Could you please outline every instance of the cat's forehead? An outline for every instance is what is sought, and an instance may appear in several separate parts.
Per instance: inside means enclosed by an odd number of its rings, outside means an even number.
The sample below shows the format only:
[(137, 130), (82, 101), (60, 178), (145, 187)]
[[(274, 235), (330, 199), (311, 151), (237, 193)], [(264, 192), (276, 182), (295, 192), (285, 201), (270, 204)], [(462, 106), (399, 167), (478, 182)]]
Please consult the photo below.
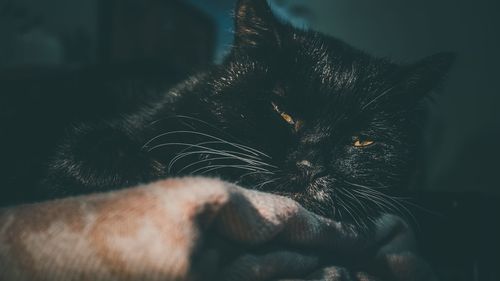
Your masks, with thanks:
[(253, 92), (264, 90), (285, 98), (310, 97), (329, 99), (334, 99), (340, 96), (354, 98), (364, 93), (374, 92), (390, 83), (386, 78), (390, 72), (394, 72), (398, 66), (382, 59), (377, 59), (354, 48), (337, 39), (317, 33), (304, 31), (293, 30), (287, 40), (283, 41), (281, 47), (272, 49), (272, 51), (264, 49), (254, 53), (250, 56), (245, 53), (234, 53), (222, 68), (223, 77), (217, 77), (214, 82), (217, 86), (217, 92), (222, 92), (227, 88), (249, 89)]
[(337, 94), (363, 90), (369, 90), (370, 87), (375, 87), (381, 83), (385, 83), (384, 79), (388, 73), (395, 71), (396, 66), (386, 60), (375, 58), (342, 42), (342, 41), (319, 34), (313, 33), (312, 34), (300, 35), (296, 36), (295, 44), (290, 44), (290, 50), (284, 53), (294, 57), (291, 76), (303, 77), (297, 80), (306, 83), (313, 83), (323, 92), (333, 94)]

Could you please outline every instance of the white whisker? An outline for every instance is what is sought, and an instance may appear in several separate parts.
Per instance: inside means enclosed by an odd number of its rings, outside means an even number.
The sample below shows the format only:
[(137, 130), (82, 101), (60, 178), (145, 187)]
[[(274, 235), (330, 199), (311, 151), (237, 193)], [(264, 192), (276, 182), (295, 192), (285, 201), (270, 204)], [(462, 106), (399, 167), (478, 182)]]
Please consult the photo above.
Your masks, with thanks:
[(256, 150), (247, 146), (242, 145), (227, 141), (217, 137), (207, 134), (199, 132), (193, 131), (170, 131), (172, 132), (163, 133), (153, 138), (149, 141), (143, 146), (143, 149), (147, 148), (151, 143), (165, 136), (176, 134), (191, 134), (205, 137), (213, 139), (225, 144), (229, 145), (234, 147), (252, 154), (252, 155), (257, 156), (259, 155), (264, 156), (268, 158), (272, 158), (271, 157), (264, 153)]
[(264, 169), (258, 169), (252, 166), (246, 165), (211, 165), (209, 166), (200, 168), (190, 173), (193, 175), (195, 175), (201, 172), (200, 174), (205, 174), (209, 172), (213, 172), (213, 171), (226, 168), (230, 168), (246, 170), (253, 171), (268, 171)]

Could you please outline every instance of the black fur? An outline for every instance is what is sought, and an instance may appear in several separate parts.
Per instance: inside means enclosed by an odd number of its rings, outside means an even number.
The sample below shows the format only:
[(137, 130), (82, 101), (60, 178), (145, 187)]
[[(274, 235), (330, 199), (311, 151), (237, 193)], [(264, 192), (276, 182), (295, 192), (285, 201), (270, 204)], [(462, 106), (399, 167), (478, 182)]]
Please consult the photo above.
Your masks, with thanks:
[[(259, 189), (292, 197), (311, 210), (323, 215), (364, 225), (380, 211), (396, 211), (401, 208), (398, 201), (386, 195), (385, 189), (405, 188), (415, 168), (416, 156), (421, 137), (416, 121), (419, 113), (419, 105), (426, 94), (438, 85), (453, 61), (453, 56), (445, 53), (435, 55), (413, 64), (402, 65), (370, 56), (336, 39), (315, 32), (296, 29), (277, 20), (264, 0), (240, 0), (235, 15), (236, 22), (234, 47), (223, 63), (189, 79), (165, 94), (162, 100), (152, 102), (131, 114), (117, 115), (109, 121), (81, 125), (66, 136), (52, 157), (40, 185), (42, 197), (51, 198), (121, 188), (170, 176), (191, 174), (217, 176), (239, 183), (245, 187)], [(294, 118), (295, 125), (288, 124), (278, 112), (286, 112)], [(375, 142), (365, 147), (354, 147), (357, 140)]]

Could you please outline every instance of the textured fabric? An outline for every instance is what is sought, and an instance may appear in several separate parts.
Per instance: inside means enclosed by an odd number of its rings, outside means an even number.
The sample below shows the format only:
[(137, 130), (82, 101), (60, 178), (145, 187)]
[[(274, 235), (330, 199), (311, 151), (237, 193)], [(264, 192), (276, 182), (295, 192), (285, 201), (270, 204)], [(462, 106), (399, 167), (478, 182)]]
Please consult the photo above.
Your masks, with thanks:
[[(30, 205), (18, 206), (0, 211), (0, 280), (107, 280), (301, 280), (434, 280), (432, 272), (414, 253), (412, 234), (402, 220), (388, 215), (381, 218), (374, 233), (361, 235), (348, 226), (313, 214), (288, 198), (244, 189), (215, 179), (187, 178), (167, 180), (144, 186), (108, 193), (77, 197)], [(349, 269), (339, 264), (353, 264)], [(359, 271), (354, 264), (363, 265)]]

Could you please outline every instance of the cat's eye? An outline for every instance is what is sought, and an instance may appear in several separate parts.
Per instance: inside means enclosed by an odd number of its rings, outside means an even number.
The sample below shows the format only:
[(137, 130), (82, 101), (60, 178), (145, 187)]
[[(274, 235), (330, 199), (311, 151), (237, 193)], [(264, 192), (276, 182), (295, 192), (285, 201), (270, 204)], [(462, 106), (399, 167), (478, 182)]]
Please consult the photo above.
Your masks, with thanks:
[(292, 116), (285, 112), (281, 110), (280, 109), (274, 102), (270, 103), (272, 104), (273, 108), (276, 112), (280, 114), (281, 118), (289, 124), (292, 125), (296, 125), (296, 122)]
[(356, 138), (353, 144), (354, 147), (361, 148), (365, 148), (370, 146), (374, 144), (375, 142), (375, 141), (368, 139), (364, 139)]
[(273, 107), (274, 111), (276, 111), (285, 122), (292, 126), (293, 131), (297, 133), (298, 132), (302, 129), (304, 125), (304, 121), (293, 117), (289, 114), (280, 109), (276, 103), (272, 102), (271, 103)]
[(284, 120), (291, 125), (294, 125), (295, 124), (295, 120), (290, 115), (286, 113), (282, 113), (280, 114), (283, 120)]

